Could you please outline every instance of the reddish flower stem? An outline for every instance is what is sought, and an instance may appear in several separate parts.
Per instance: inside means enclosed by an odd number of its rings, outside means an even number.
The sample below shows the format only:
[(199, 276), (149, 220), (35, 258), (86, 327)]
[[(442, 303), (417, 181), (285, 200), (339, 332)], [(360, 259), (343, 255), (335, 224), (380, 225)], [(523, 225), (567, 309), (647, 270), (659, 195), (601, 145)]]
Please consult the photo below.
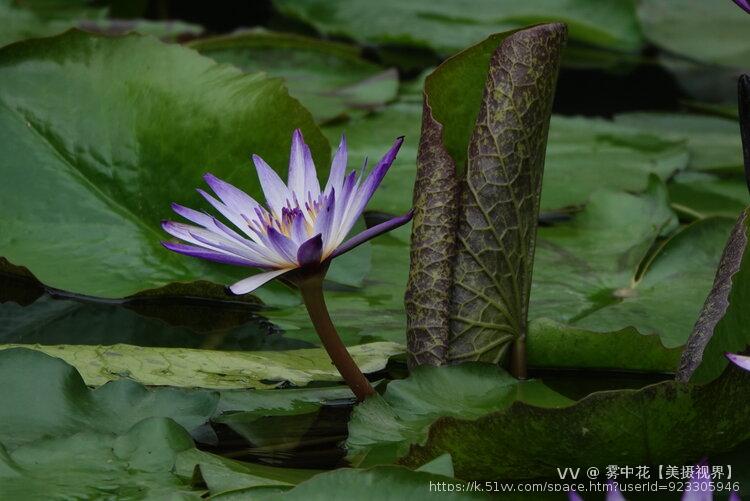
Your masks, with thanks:
[(306, 308), (317, 333), (325, 349), (344, 380), (360, 402), (369, 396), (375, 394), (374, 390), (349, 353), (338, 334), (331, 320), (325, 302), (322, 288), (323, 274), (306, 277), (297, 282)]

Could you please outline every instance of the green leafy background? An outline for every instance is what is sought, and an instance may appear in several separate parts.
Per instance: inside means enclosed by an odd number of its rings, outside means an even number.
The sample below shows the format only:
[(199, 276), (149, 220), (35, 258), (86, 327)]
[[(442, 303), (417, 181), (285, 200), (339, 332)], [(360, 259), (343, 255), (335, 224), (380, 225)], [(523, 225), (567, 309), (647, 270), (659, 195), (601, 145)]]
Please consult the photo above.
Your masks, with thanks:
[[(611, 460), (690, 463), (708, 454), (715, 463), (725, 451), (743, 475), (747, 448), (747, 376), (727, 368), (722, 351), (743, 351), (750, 342), (741, 305), (749, 297), (746, 258), (731, 287), (731, 302), (690, 385), (671, 380), (708, 293), (733, 223), (750, 201), (744, 178), (735, 104), (737, 75), (747, 69), (749, 17), (729, 1), (593, 0), (396, 2), (271, 0), (211, 17), (159, 2), (0, 0), (0, 376), (0, 498), (244, 499), (429, 498), (428, 482), (555, 477), (551, 465), (599, 465)], [(339, 332), (383, 395), (356, 407), (324, 353), (295, 292), (272, 283), (250, 298), (232, 298), (222, 287), (253, 272), (166, 253), (159, 220), (172, 217), (169, 202), (207, 208), (195, 190), (209, 171), (262, 198), (249, 155), (257, 152), (284, 177), (292, 129), (300, 127), (311, 146), (321, 180), (326, 178), (332, 147), (346, 133), (352, 169), (382, 156), (397, 135), (407, 140), (357, 229), (411, 209), (426, 75), (448, 150), (462, 169), (477, 109), (485, 67), (440, 62), (495, 33), (549, 21), (567, 22), (569, 34), (548, 141), (529, 313), (528, 356), (534, 379), (519, 384), (497, 367), (475, 364), (407, 372), (404, 362), (410, 227), (401, 228), (338, 260), (329, 273), (326, 297)], [(502, 35), (472, 49), (488, 57)], [(678, 438), (673, 429), (691, 430)]]

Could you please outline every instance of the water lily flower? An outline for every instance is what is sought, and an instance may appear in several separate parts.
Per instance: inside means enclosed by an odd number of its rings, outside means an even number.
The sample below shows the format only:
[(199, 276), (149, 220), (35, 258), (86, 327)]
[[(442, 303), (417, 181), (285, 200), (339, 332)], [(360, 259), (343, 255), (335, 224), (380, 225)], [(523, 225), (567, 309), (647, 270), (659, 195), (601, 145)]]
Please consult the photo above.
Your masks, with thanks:
[(172, 203), (173, 210), (194, 225), (165, 220), (161, 225), (165, 231), (183, 242), (161, 242), (167, 249), (182, 254), (217, 262), (261, 269), (262, 273), (250, 276), (230, 286), (230, 291), (235, 294), (248, 294), (273, 278), (282, 278), (298, 287), (317, 333), (332, 360), (359, 400), (375, 392), (347, 351), (329, 317), (322, 291), (322, 282), (331, 260), (383, 233), (407, 223), (412, 217), (412, 212), (391, 219), (366, 230), (347, 240), (348, 235), (393, 162), (404, 139), (400, 136), (365, 178), (363, 169), (359, 175), (354, 171), (347, 173), (347, 145), (343, 136), (333, 159), (327, 184), (321, 189), (310, 149), (304, 141), (301, 131), (295, 130), (293, 136), (286, 184), (262, 158), (254, 154), (253, 160), (266, 201), (265, 207), (237, 187), (209, 173), (203, 178), (216, 196), (199, 189), (200, 195), (233, 225), (234, 229), (212, 215)]
[(750, 0), (734, 0), (735, 3), (741, 8), (747, 12), (750, 13)]
[(727, 359), (728, 359), (737, 366), (745, 370), (750, 371), (750, 356), (747, 356), (730, 353), (726, 353), (725, 355)]
[(411, 212), (373, 227), (346, 241), (348, 235), (394, 160), (404, 138), (398, 138), (366, 178), (353, 172), (346, 174), (347, 146), (343, 137), (332, 162), (329, 179), (325, 187), (321, 190), (309, 147), (305, 143), (301, 132), (297, 130), (293, 133), (287, 184), (260, 156), (254, 155), (253, 159), (267, 205), (263, 206), (237, 187), (209, 173), (203, 178), (217, 197), (202, 190), (197, 190), (211, 205), (240, 231), (233, 229), (211, 215), (176, 204), (171, 205), (175, 212), (197, 226), (165, 220), (162, 225), (166, 232), (187, 243), (162, 242), (167, 249), (186, 255), (223, 263), (258, 268), (265, 271), (242, 280), (228, 287), (235, 294), (247, 294), (274, 278), (299, 268), (318, 268), (327, 264), (332, 259), (385, 232), (407, 223), (413, 217)]

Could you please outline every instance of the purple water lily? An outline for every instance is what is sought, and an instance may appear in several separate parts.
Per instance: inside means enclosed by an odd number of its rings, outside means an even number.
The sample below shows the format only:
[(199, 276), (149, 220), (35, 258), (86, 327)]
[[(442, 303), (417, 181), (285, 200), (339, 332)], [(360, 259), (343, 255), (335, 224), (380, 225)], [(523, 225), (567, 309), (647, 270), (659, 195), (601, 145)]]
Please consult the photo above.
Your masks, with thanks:
[(203, 177), (218, 199), (202, 190), (197, 190), (211, 205), (239, 230), (232, 229), (211, 215), (176, 204), (171, 205), (175, 212), (198, 226), (168, 221), (161, 223), (165, 231), (186, 243), (162, 242), (167, 249), (186, 255), (223, 263), (258, 268), (266, 271), (241, 280), (229, 287), (234, 294), (247, 294), (274, 278), (299, 268), (315, 268), (375, 237), (408, 222), (412, 216), (411, 212), (373, 227), (346, 241), (347, 236), (390, 167), (403, 141), (399, 137), (366, 178), (353, 172), (346, 174), (347, 146), (343, 137), (332, 162), (329, 178), (325, 188), (321, 190), (310, 150), (305, 143), (301, 132), (297, 130), (293, 133), (287, 184), (283, 182), (273, 169), (259, 156), (254, 155), (253, 159), (268, 208), (262, 206), (245, 192), (209, 173)]
[(739, 367), (745, 370), (750, 371), (750, 356), (747, 356), (730, 353), (726, 353), (725, 356), (733, 363)]
[(741, 8), (747, 12), (750, 13), (750, 0), (734, 0), (735, 3)]
[(321, 190), (309, 147), (305, 143), (301, 132), (297, 130), (293, 133), (288, 173), (288, 183), (284, 183), (272, 168), (256, 154), (253, 159), (267, 205), (263, 207), (245, 192), (211, 174), (203, 176), (217, 197), (199, 189), (199, 193), (237, 229), (231, 228), (213, 216), (174, 203), (172, 210), (195, 225), (166, 221), (162, 223), (164, 230), (184, 243), (162, 242), (167, 249), (190, 256), (233, 265), (259, 268), (265, 272), (245, 278), (229, 287), (233, 294), (248, 294), (273, 278), (282, 277), (298, 287), (315, 329), (334, 364), (359, 400), (373, 394), (374, 390), (351, 357), (332, 323), (325, 304), (322, 288), (323, 279), (332, 259), (385, 232), (407, 223), (412, 217), (412, 212), (389, 220), (366, 230), (346, 241), (348, 235), (390, 167), (403, 141), (401, 136), (366, 177), (353, 171), (347, 174), (347, 145), (343, 136), (333, 160), (327, 185)]

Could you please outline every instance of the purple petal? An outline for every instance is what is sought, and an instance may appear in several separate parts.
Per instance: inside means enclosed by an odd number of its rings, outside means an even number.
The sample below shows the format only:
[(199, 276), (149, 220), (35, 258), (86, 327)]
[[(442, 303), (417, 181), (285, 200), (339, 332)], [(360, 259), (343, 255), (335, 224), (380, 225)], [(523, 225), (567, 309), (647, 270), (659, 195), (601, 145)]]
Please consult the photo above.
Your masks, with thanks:
[(365, 242), (381, 234), (401, 226), (409, 222), (413, 218), (414, 211), (412, 210), (404, 215), (392, 219), (372, 227), (360, 233), (342, 244), (332, 253), (331, 258), (334, 258), (353, 249)]
[(292, 215), (291, 231), (290, 232), (292, 240), (297, 244), (301, 244), (306, 241), (309, 237), (307, 230), (307, 226), (306, 221), (304, 215), (301, 210), (295, 209)]
[(229, 209), (239, 214), (251, 214), (259, 204), (251, 197), (246, 193), (233, 185), (216, 177), (210, 173), (206, 173), (203, 177), (206, 182)]
[(728, 501), (741, 501), (741, 499), (736, 491), (731, 491), (728, 498)]
[(742, 369), (750, 371), (750, 356), (746, 356), (730, 353), (726, 353), (725, 355), (727, 359), (728, 359), (733, 363)]
[(735, 3), (741, 8), (747, 12), (750, 13), (750, 0), (734, 0)]
[[(325, 200), (325, 205), (321, 207), (314, 224), (313, 233), (321, 234), (322, 238), (327, 250), (333, 250), (328, 248), (332, 241), (333, 225), (332, 227), (335, 214), (335, 190), (332, 190)], [(334, 245), (338, 244), (340, 242), (335, 242)]]
[(389, 169), (395, 159), (398, 152), (404, 140), (403, 135), (395, 140), (393, 145), (389, 151), (383, 156), (362, 185), (360, 192), (358, 194), (361, 198), (359, 201), (363, 209), (377, 188)]
[(699, 490), (687, 491), (683, 491), (684, 493), (681, 499), (683, 501), (712, 501), (713, 497), (713, 492), (711, 488), (712, 483), (710, 478), (704, 478), (699, 475), (699, 467), (708, 465), (708, 461), (707, 458), (703, 458), (694, 466), (690, 481), (699, 484)]
[(256, 267), (256, 264), (248, 260), (235, 255), (226, 254), (218, 251), (214, 251), (190, 245), (168, 242), (160, 242), (164, 247), (172, 251), (185, 255), (199, 258), (225, 264), (244, 266)]
[(252, 292), (256, 289), (272, 279), (290, 270), (287, 269), (276, 270), (262, 273), (246, 278), (230, 286), (229, 289), (233, 294), (240, 295)]
[(296, 257), (298, 246), (290, 239), (272, 227), (268, 227), (267, 244), (289, 263), (296, 263)]
[(625, 497), (620, 492), (616, 482), (609, 480), (607, 483), (609, 489), (606, 496), (605, 501), (626, 501)]
[(350, 230), (354, 223), (364, 210), (367, 204), (380, 184), (394, 160), (404, 140), (403, 136), (396, 139), (391, 149), (387, 152), (370, 173), (367, 178), (357, 192), (355, 198), (351, 204), (346, 210), (346, 214), (341, 226), (346, 233)]
[(321, 234), (318, 234), (305, 242), (299, 247), (297, 254), (297, 260), (301, 268), (302, 267), (319, 264), (321, 262), (323, 241)]
[(569, 501), (583, 501), (583, 500), (579, 494), (575, 491), (572, 490), (568, 492), (568, 497)]
[(212, 238), (208, 235), (202, 235), (191, 231), (190, 235), (199, 243), (222, 252), (239, 256), (253, 263), (253, 266), (260, 268), (275, 268), (279, 262), (275, 260), (267, 258), (249, 249), (242, 247), (239, 248), (234, 245), (219, 238)]
[(264, 194), (269, 207), (276, 216), (280, 218), (282, 208), (287, 205), (287, 201), (291, 201), (293, 198), (289, 190), (278, 175), (263, 159), (256, 155), (253, 155), (253, 159)]
[(332, 161), (329, 177), (324, 192), (325, 194), (329, 194), (333, 190), (341, 191), (347, 164), (347, 147), (345, 135), (342, 135), (339, 146)]

